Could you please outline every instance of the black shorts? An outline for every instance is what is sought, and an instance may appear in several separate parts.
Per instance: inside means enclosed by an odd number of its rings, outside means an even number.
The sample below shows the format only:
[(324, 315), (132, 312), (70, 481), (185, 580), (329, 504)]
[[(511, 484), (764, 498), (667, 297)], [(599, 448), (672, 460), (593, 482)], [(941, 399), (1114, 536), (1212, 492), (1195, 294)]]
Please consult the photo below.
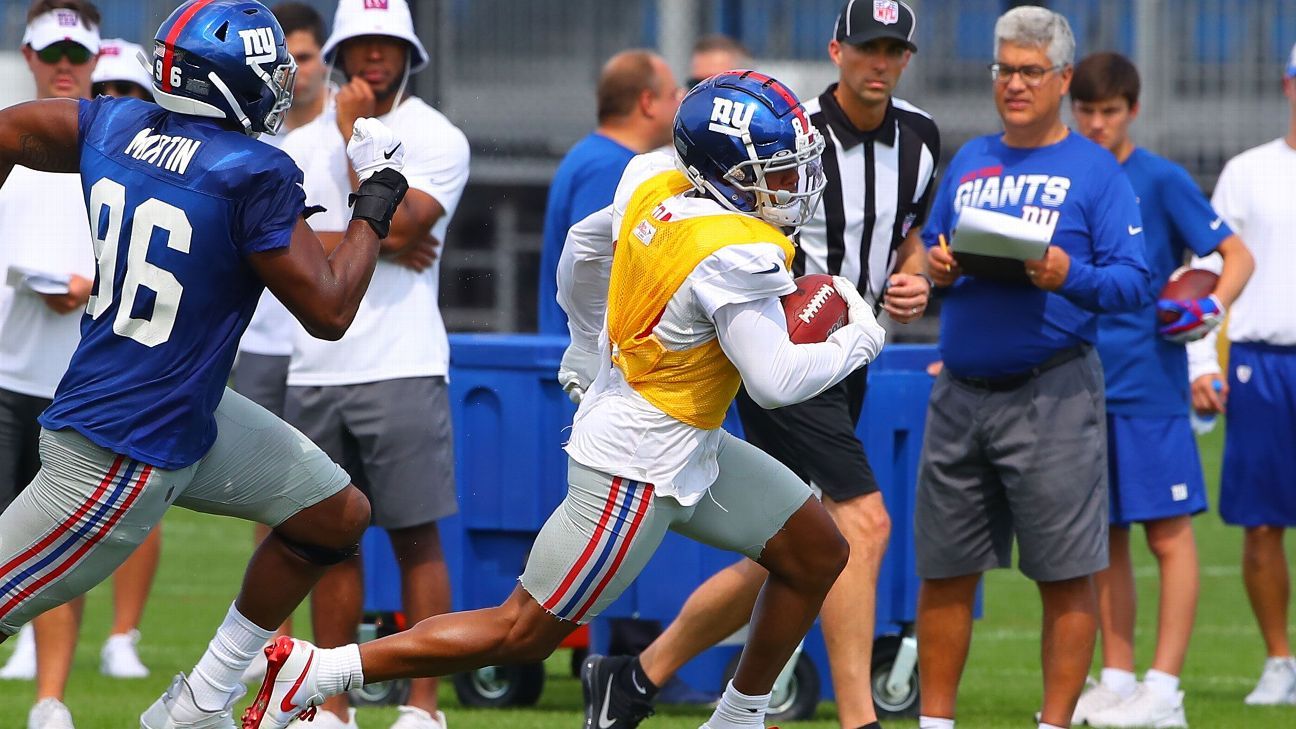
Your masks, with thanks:
[(760, 407), (741, 388), (736, 400), (746, 439), (785, 465), (799, 477), (834, 501), (839, 502), (878, 491), (879, 487), (856, 431), (867, 387), (867, 368), (861, 368), (816, 397), (798, 404), (770, 410)]

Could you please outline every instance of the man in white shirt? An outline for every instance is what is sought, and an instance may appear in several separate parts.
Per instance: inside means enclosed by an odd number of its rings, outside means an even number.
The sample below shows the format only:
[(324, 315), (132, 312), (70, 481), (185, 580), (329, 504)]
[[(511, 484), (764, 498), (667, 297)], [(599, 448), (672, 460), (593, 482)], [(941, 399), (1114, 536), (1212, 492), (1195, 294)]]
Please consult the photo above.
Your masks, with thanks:
[(1202, 414), (1228, 412), (1220, 487), (1220, 513), (1225, 523), (1244, 527), (1243, 580), (1265, 644), (1268, 657), (1258, 684), (1245, 700), (1246, 704), (1296, 704), (1296, 669), (1287, 628), (1290, 580), (1283, 542), (1285, 529), (1296, 526), (1296, 425), (1296, 310), (1296, 291), (1289, 282), (1290, 272), (1296, 269), (1296, 251), (1291, 232), (1296, 229), (1296, 210), (1291, 203), (1291, 191), (1296, 185), (1296, 51), (1294, 47), (1282, 85), (1290, 104), (1289, 129), (1284, 137), (1246, 151), (1226, 163), (1212, 197), (1212, 206), (1247, 244), (1255, 259), (1255, 272), (1231, 310), (1228, 327), (1231, 343), (1228, 375), (1221, 374), (1213, 334), (1188, 346), (1194, 408)]
[[(379, 117), (405, 144), (405, 169), (411, 188), (396, 213), (372, 281), (349, 332), (338, 342), (318, 341), (302, 332), (296, 337), (288, 379), (285, 417), (347, 470), (373, 502), (373, 523), (387, 530), (402, 574), (404, 613), (413, 622), (450, 610), (450, 588), (436, 522), (457, 512), (452, 436), (446, 379), (449, 355), (446, 332), (438, 307), (439, 248), (467, 180), (470, 150), (463, 134), (441, 114), (420, 99), (404, 94), (409, 74), (425, 68), (430, 58), (415, 33), (405, 0), (374, 3), (363, 0), (342, 0), (321, 56), (348, 79), (335, 96), (335, 106), (289, 136), (282, 147), (303, 169), (308, 202), (327, 209), (309, 219), (326, 247), (338, 240), (347, 223), (347, 198), (357, 183), (348, 162), (343, 149), (357, 117)], [(358, 556), (328, 572), (314, 593), (328, 598), (311, 601), (315, 637), (325, 646), (352, 643), (362, 616), (363, 586)], [(444, 729), (444, 718), (438, 708), (436, 678), (414, 680), (396, 729)], [(344, 693), (323, 706), (314, 723), (321, 729), (356, 726)]]
[[(238, 360), (231, 383), (235, 390), (278, 416), (283, 417), (287, 375), (296, 327), (293, 317), (268, 289), (263, 294), (256, 311), (240, 342)], [(326, 35), (324, 20), (313, 7), (300, 2), (282, 2), (270, 8), (284, 31), (287, 46), (297, 63), (292, 106), (285, 115), (283, 131), (278, 135), (263, 135), (259, 140), (277, 146), (281, 145), (291, 131), (301, 127), (318, 117), (325, 108), (327, 69), (321, 57), (321, 51)], [(257, 524), (258, 543), (269, 532), (268, 528)]]

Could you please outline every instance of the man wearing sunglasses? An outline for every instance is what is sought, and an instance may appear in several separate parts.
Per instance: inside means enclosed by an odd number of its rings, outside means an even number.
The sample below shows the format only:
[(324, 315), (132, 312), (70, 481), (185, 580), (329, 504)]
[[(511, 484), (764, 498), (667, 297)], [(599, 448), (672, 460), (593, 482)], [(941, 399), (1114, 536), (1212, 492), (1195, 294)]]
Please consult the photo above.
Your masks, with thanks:
[[(8, 506), (39, 470), (37, 416), (47, 407), (79, 341), (79, 314), (90, 296), (95, 267), (79, 176), (15, 168), (0, 195), (0, 229), (7, 243), (0, 248), (0, 276), (18, 285), (0, 287), (0, 380), (0, 510)], [(100, 44), (98, 8), (86, 0), (37, 0), (30, 6), (21, 50), (34, 78), (36, 98), (88, 98)], [(29, 729), (70, 729), (72, 720), (63, 698), (74, 655), (84, 599), (48, 611), (32, 623), (40, 639), (19, 647), (23, 657), (6, 666), (5, 675), (36, 679), (36, 703), (29, 714)], [(36, 274), (51, 279), (42, 286)]]
[[(1014, 540), (1022, 573), (1037, 583), (1042, 603), (1042, 708), (1039, 729), (1068, 727), (1092, 658), (1097, 626), (1097, 604), (1091, 575), (1108, 567), (1108, 476), (1103, 373), (1094, 349), (1098, 315), (1130, 311), (1151, 303), (1152, 292), (1144, 257), (1143, 226), (1133, 188), (1113, 155), (1063, 124), (1060, 107), (1072, 81), (1075, 40), (1064, 16), (1041, 7), (1017, 7), (997, 20), (990, 82), (1003, 131), (971, 140), (957, 152), (937, 193), (924, 235), (929, 275), (945, 292), (939, 346), (945, 365), (931, 392), (915, 502), (916, 562), (921, 579), (917, 621), (922, 729), (953, 729), (958, 686), (969, 650), (975, 592), (983, 571), (1010, 566)], [(946, 251), (946, 240), (973, 215), (988, 229), (1006, 235), (1029, 226), (1049, 245), (1041, 257), (1021, 263), (1002, 258), (995, 267)]]

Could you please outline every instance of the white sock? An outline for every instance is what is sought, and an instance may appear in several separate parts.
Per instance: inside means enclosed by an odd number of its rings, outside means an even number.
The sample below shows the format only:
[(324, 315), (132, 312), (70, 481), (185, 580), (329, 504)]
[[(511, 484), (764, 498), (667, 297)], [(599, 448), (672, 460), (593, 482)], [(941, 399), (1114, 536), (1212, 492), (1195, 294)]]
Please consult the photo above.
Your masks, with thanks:
[(1145, 674), (1143, 683), (1150, 689), (1155, 691), (1161, 695), (1172, 699), (1176, 696), (1180, 682), (1179, 677), (1153, 669), (1149, 669)]
[(1127, 698), (1133, 694), (1137, 687), (1137, 679), (1134, 673), (1126, 670), (1104, 667), (1101, 672), (1101, 683), (1122, 698)]
[(1067, 729), (1066, 727), (1062, 727), (1055, 725), (1050, 724), (1042, 722), (1038, 724), (1038, 729)]
[(730, 680), (723, 694), (707, 725), (711, 729), (741, 729), (745, 727), (764, 727), (764, 719), (771, 697), (769, 693), (759, 696), (748, 696), (736, 690)]
[(188, 677), (194, 700), (198, 707), (209, 711), (223, 708), (231, 695), (240, 687), (242, 674), (274, 632), (256, 625), (240, 614), (232, 603), (226, 616), (202, 657)]
[(364, 684), (359, 647), (356, 643), (333, 649), (318, 649), (319, 669), (317, 676), (317, 687), (326, 696), (334, 696), (348, 691)]
[(1265, 668), (1266, 670), (1286, 665), (1296, 668), (1296, 659), (1291, 656), (1287, 656), (1275, 657), (1271, 656), (1266, 659)]
[(954, 729), (955, 723), (954, 719), (941, 718), (924, 716), (919, 716), (919, 729)]

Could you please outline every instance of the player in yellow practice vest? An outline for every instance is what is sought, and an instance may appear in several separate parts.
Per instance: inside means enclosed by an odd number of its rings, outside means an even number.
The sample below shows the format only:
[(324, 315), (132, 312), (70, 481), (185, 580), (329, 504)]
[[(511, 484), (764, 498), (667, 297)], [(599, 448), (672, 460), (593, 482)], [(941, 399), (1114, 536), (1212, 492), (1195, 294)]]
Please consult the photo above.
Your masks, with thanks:
[[(558, 272), (559, 300), (569, 317), (572, 340), (558, 377), (569, 395), (580, 402), (569, 444), (569, 492), (538, 535), (518, 588), (499, 608), (433, 617), (396, 636), (328, 651), (284, 638), (262, 693), (267, 719), (245, 728), (279, 727), (291, 717), (281, 707), (287, 697), (309, 704), (348, 686), (410, 676), (442, 675), (488, 665), (542, 661), (568, 634), (612, 603), (636, 577), (669, 530), (755, 559), (769, 571), (737, 671), (706, 728), (763, 727), (773, 682), (810, 626), (848, 555), (845, 542), (810, 488), (778, 461), (718, 427), (741, 382), (763, 407), (777, 407), (810, 399), (876, 357), (885, 334), (853, 286), (839, 278), (838, 291), (848, 300), (850, 322), (819, 344), (792, 344), (778, 297), (796, 289), (789, 271), (794, 249), (787, 235), (812, 215), (824, 183), (818, 164), (824, 143), (784, 84), (752, 71), (722, 73), (693, 89), (682, 102), (674, 127), (674, 152), (642, 154), (629, 163), (611, 205), (580, 222), (569, 233)], [(610, 692), (612, 681), (622, 682), (627, 700), (606, 704), (599, 716), (586, 715), (586, 729), (618, 729), (639, 722), (656, 690), (634, 658), (593, 660), (584, 667), (586, 691)]]

